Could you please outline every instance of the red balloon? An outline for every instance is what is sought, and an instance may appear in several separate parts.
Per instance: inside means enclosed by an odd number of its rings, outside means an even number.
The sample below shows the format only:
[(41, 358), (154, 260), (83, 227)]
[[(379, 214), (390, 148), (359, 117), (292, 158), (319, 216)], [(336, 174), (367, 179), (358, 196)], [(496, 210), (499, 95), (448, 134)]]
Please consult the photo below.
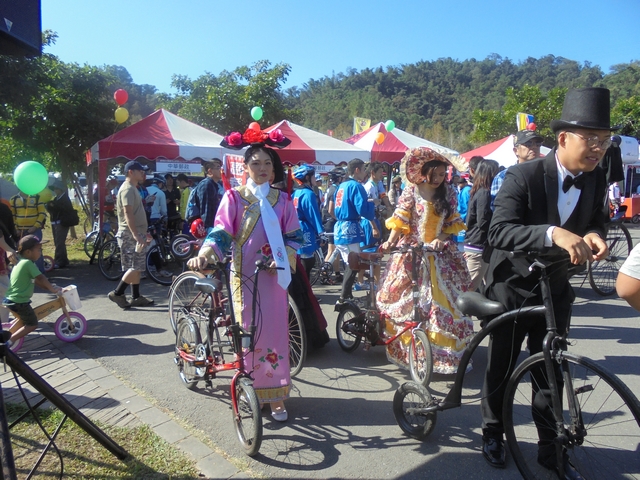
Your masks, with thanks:
[(249, 128), (252, 130), (256, 131), (260, 131), (261, 130), (260, 126), (258, 122), (252, 122), (249, 124)]
[(119, 89), (114, 92), (114, 99), (119, 106), (123, 105), (127, 102), (128, 98), (128, 93), (123, 89)]
[(534, 123), (532, 122), (527, 125), (527, 129), (531, 131), (535, 131), (537, 127), (538, 126)]

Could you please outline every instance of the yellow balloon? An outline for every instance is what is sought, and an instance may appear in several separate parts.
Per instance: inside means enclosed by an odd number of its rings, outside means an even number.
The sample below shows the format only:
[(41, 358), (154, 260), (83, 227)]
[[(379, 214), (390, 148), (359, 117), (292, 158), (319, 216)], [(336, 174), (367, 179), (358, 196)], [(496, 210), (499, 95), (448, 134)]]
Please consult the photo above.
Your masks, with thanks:
[(123, 107), (120, 107), (115, 110), (115, 119), (118, 124), (121, 124), (125, 122), (129, 117), (129, 113), (127, 109)]

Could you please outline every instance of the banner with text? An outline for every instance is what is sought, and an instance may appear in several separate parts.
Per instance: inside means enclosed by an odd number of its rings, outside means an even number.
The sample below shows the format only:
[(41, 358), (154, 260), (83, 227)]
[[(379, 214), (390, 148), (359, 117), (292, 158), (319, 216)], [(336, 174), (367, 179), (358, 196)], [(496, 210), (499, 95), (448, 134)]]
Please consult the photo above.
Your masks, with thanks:
[(236, 187), (245, 183), (244, 157), (243, 155), (225, 154), (223, 161), (223, 171), (230, 183), (232, 187)]
[(156, 162), (156, 172), (173, 173), (183, 173), (187, 174), (194, 173), (202, 173), (202, 165), (200, 160), (193, 161), (181, 160), (158, 159)]

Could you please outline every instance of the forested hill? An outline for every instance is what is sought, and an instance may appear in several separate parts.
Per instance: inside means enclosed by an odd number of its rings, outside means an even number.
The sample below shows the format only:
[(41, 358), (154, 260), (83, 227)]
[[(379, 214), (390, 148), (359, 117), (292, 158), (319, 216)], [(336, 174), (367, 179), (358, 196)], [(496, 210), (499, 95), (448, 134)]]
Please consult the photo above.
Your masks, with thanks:
[[(333, 130), (336, 137), (343, 139), (352, 135), (353, 116), (369, 118), (374, 122), (393, 119), (398, 127), (415, 134), (460, 150), (473, 145), (473, 138), (468, 137), (474, 127), (472, 118), (474, 110), (501, 110), (507, 98), (506, 92), (509, 87), (520, 89), (526, 86), (536, 86), (543, 96), (558, 88), (562, 95), (566, 89), (604, 85), (612, 90), (612, 105), (619, 99), (640, 94), (640, 62), (617, 65), (607, 75), (597, 66), (550, 55), (537, 59), (531, 58), (519, 63), (494, 55), (482, 60), (471, 59), (460, 61), (447, 58), (394, 67), (350, 71), (310, 81), (301, 88), (288, 89), (286, 97), (291, 106), (300, 111), (303, 125), (321, 132)], [(512, 123), (515, 130), (515, 117)]]

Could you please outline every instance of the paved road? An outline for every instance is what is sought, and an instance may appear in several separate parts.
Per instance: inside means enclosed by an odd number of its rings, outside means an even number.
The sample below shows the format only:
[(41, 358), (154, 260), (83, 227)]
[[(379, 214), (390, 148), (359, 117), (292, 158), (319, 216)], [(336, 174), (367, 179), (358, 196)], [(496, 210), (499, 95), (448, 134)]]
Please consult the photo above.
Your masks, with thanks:
[[(512, 460), (505, 470), (495, 470), (486, 465), (480, 454), (480, 409), (478, 404), (486, 355), (486, 343), (474, 355), (474, 370), (467, 375), (463, 401), (470, 405), (438, 414), (437, 427), (426, 441), (421, 442), (405, 437), (394, 420), (391, 403), (396, 388), (408, 379), (408, 375), (387, 362), (382, 347), (347, 354), (341, 351), (335, 340), (335, 314), (332, 308), (338, 294), (338, 287), (321, 287), (317, 292), (330, 325), (332, 340), (325, 348), (310, 352), (304, 369), (295, 380), (291, 400), (286, 404), (291, 418), (286, 424), (274, 423), (268, 415), (264, 417), (264, 441), (259, 456), (251, 460), (243, 454), (234, 433), (229, 406), (229, 375), (214, 380), (215, 389), (190, 391), (182, 385), (173, 362), (173, 335), (168, 322), (166, 288), (146, 281), (140, 291), (156, 300), (156, 306), (123, 312), (106, 298), (106, 293), (116, 285), (101, 278), (97, 265), (63, 271), (55, 280), (58, 284), (77, 283), (84, 304), (82, 312), (89, 319), (89, 333), (76, 345), (165, 410), (208, 436), (229, 459), (249, 473), (272, 478), (458, 478), (498, 479), (519, 477)], [(598, 297), (579, 277), (576, 281), (577, 298), (572, 325), (573, 351), (592, 357), (619, 374), (635, 393), (640, 397), (640, 364), (637, 360), (640, 337), (638, 314), (619, 299)], [(434, 396), (444, 396), (451, 383), (451, 377), (437, 377), (430, 387)], [(637, 241), (640, 231), (632, 232)]]

